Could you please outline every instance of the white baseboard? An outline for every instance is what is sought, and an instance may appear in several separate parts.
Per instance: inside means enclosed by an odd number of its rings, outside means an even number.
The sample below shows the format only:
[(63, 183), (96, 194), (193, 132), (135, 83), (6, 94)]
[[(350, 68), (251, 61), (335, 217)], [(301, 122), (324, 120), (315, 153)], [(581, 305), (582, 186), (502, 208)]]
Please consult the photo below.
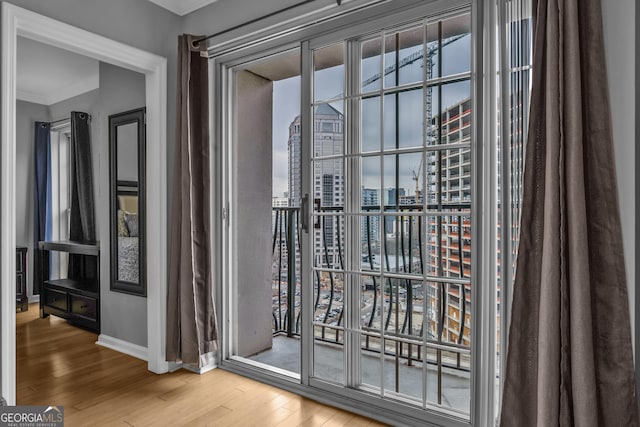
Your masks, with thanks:
[(203, 374), (208, 372), (218, 367), (216, 363), (211, 363), (211, 364), (204, 366), (200, 368), (187, 364), (184, 364), (180, 367), (182, 368), (195, 373), (199, 374)]
[(182, 368), (182, 364), (178, 362), (168, 362), (168, 372), (172, 373)]
[(193, 365), (187, 364), (182, 364), (182, 368), (198, 374), (203, 374), (217, 368), (218, 367), (217, 362), (217, 356), (216, 352), (212, 352), (200, 356), (200, 360), (203, 365), (202, 367), (198, 367)]
[(131, 356), (148, 362), (148, 349), (144, 347), (106, 335), (100, 334), (96, 343), (96, 344)]

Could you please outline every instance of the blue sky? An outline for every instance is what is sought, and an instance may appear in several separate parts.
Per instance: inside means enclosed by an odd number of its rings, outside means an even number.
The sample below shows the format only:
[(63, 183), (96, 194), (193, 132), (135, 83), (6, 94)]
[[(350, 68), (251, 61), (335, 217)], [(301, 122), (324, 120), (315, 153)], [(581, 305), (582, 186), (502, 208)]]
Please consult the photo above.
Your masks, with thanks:
[[(300, 77), (294, 77), (274, 82), (273, 97), (273, 196), (282, 196), (287, 189), (287, 146), (289, 125), (300, 112)], [(399, 97), (399, 135), (402, 146), (418, 146), (422, 144), (422, 109), (423, 95), (422, 90), (401, 93)], [(467, 36), (444, 47), (442, 55), (434, 55), (434, 70), (437, 70), (439, 59), (443, 57), (442, 71), (444, 76), (470, 70), (470, 37)], [(343, 80), (344, 66), (338, 66), (315, 72), (315, 91), (316, 99), (329, 99), (343, 94)], [(365, 102), (362, 108), (363, 147), (380, 147), (380, 103), (378, 99), (372, 99)], [(412, 176), (412, 169), (418, 170), (420, 155), (401, 155), (400, 164), (400, 178), (399, 187), (407, 189), (408, 194), (413, 194), (415, 186)], [(442, 100), (444, 108), (455, 104), (470, 96), (470, 86), (469, 81), (442, 86)], [(386, 147), (395, 143), (395, 96), (387, 96), (384, 102), (385, 106), (383, 129), (385, 129), (383, 140)], [(363, 162), (363, 186), (370, 188), (380, 188), (380, 164), (379, 157)], [(401, 68), (400, 84), (422, 80), (422, 60)], [(379, 72), (380, 62), (379, 56), (362, 60), (363, 80)], [(385, 162), (384, 173), (384, 188), (395, 186), (395, 162), (389, 157)], [(434, 116), (438, 112), (437, 90), (433, 90), (432, 108)], [(400, 59), (415, 52), (419, 47), (400, 50)], [(389, 86), (396, 77), (388, 74), (385, 78), (385, 86)], [(375, 83), (369, 86), (372, 90), (379, 88), (379, 84)], [(388, 53), (384, 61), (393, 61)], [(333, 103), (339, 111), (343, 108)]]

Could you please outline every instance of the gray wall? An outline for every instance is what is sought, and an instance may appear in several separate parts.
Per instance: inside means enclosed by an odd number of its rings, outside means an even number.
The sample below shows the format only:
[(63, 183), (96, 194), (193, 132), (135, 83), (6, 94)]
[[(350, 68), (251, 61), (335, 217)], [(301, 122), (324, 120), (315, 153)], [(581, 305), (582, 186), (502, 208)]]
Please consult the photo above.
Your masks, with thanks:
[[(101, 233), (101, 285), (101, 332), (106, 335), (146, 347), (147, 343), (147, 298), (127, 294), (109, 291), (110, 274), (109, 269), (110, 250), (109, 233), (109, 160), (109, 135), (108, 116), (117, 113), (145, 106), (145, 82), (144, 75), (107, 64), (100, 63), (100, 95), (99, 102), (101, 135), (100, 139), (101, 155), (101, 170), (100, 181), (103, 185), (97, 210), (101, 227), (105, 231)], [(149, 141), (149, 146), (154, 141)]]
[(638, 324), (639, 316), (635, 313), (636, 283), (636, 255), (635, 240), (636, 190), (635, 169), (636, 165), (635, 102), (635, 57), (631, 53), (635, 51), (635, 14), (636, 0), (620, 0), (616, 1), (603, 1), (603, 22), (605, 33), (606, 62), (610, 92), (611, 110), (619, 195), (625, 257), (631, 312), (632, 327)]
[(70, 111), (84, 111), (92, 115), (91, 129), (94, 182), (95, 186), (94, 191), (96, 207), (96, 219), (97, 237), (100, 242), (101, 250), (101, 333), (116, 338), (146, 347), (147, 339), (147, 315), (146, 298), (110, 291), (110, 264), (109, 215), (109, 128), (108, 119), (109, 115), (145, 106), (145, 82), (144, 75), (104, 63), (99, 63), (100, 85), (98, 89), (50, 106), (51, 118), (56, 119), (69, 116)]
[(237, 143), (235, 149), (236, 163), (234, 167), (236, 178), (235, 210), (236, 254), (236, 278), (238, 305), (237, 309), (238, 355), (247, 357), (272, 347), (272, 287), (271, 283), (272, 259), (271, 215), (265, 215), (271, 208), (272, 152), (271, 136), (272, 116), (272, 82), (249, 72), (242, 71), (237, 74), (237, 115), (252, 125), (238, 127)]
[(208, 35), (249, 21), (293, 5), (300, 2), (297, 0), (273, 0), (263, 1), (241, 0), (219, 0), (185, 16), (183, 20), (182, 31), (186, 33)]
[(18, 101), (16, 105), (16, 208), (16, 245), (28, 247), (28, 264), (27, 285), (29, 298), (33, 297), (33, 271), (35, 265), (33, 256), (34, 214), (33, 209), (35, 180), (34, 145), (34, 121), (51, 121), (48, 107), (28, 102)]
[[(637, 146), (640, 141), (640, 32), (637, 27), (640, 25), (640, 7), (636, 7), (635, 36), (635, 70), (636, 74), (635, 81), (635, 124), (636, 122), (634, 144)], [(640, 343), (640, 328), (638, 325), (640, 316), (636, 316), (635, 342)], [(636, 197), (635, 214), (637, 218), (640, 185), (635, 186), (636, 191), (635, 196)], [(640, 361), (640, 357), (636, 351), (636, 375), (639, 376)], [(635, 307), (640, 307), (640, 292), (635, 292)], [(640, 150), (635, 150), (635, 164), (640, 163)], [(635, 229), (635, 242), (640, 238), (639, 228)], [(640, 256), (636, 252), (635, 261), (635, 266), (640, 262)], [(636, 170), (635, 180), (636, 184), (638, 183), (638, 174)], [(636, 289), (638, 289), (638, 279), (636, 276)], [(640, 401), (640, 393), (637, 393), (639, 403)], [(640, 381), (637, 380), (637, 384), (640, 384)]]

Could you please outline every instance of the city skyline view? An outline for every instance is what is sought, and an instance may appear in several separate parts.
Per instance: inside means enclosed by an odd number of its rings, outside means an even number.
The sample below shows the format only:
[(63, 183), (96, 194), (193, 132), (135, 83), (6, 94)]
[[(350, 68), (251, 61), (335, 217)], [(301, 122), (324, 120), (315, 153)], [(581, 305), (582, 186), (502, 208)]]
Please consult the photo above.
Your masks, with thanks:
[[(300, 76), (273, 82), (272, 147), (273, 151), (272, 186), (272, 196), (281, 198), (288, 192), (288, 159), (287, 144), (289, 136), (289, 127), (300, 113)], [(381, 179), (385, 180), (383, 189), (402, 188), (411, 196), (416, 192), (412, 173), (422, 167), (420, 154), (407, 154), (400, 156), (398, 175), (399, 182), (395, 182), (395, 164), (385, 163), (383, 174), (378, 158), (366, 158), (362, 163), (362, 184), (363, 188), (382, 189)], [(395, 144), (395, 96), (386, 96), (384, 102), (384, 135), (380, 135), (380, 102), (375, 98), (364, 99), (361, 104), (361, 113), (363, 134), (361, 138), (363, 152), (379, 150), (382, 141), (385, 149), (391, 148), (389, 144)], [(423, 144), (423, 120), (420, 113), (425, 96), (422, 89), (403, 92), (398, 98), (398, 138), (403, 147), (417, 147)], [(436, 77), (441, 55), (444, 59), (441, 70), (443, 75), (463, 72), (470, 69), (470, 34), (458, 38), (442, 48), (442, 55), (436, 53), (431, 56)], [(431, 118), (437, 117), (442, 111), (470, 97), (471, 93), (470, 82), (467, 80), (443, 85), (440, 94), (437, 87), (430, 88), (432, 109)], [(314, 72), (314, 94), (316, 100), (330, 100), (342, 95), (344, 65), (339, 65)], [(423, 74), (423, 61), (419, 59), (402, 67), (401, 80), (405, 82), (421, 81)], [(362, 59), (362, 82), (380, 73), (380, 55)], [(419, 51), (421, 46), (399, 50), (399, 59), (407, 58)], [(341, 113), (344, 109), (341, 101), (329, 104)], [(392, 53), (384, 54), (386, 63), (391, 60)], [(370, 84), (364, 89), (375, 88), (375, 84)], [(437, 103), (442, 99), (442, 109)]]

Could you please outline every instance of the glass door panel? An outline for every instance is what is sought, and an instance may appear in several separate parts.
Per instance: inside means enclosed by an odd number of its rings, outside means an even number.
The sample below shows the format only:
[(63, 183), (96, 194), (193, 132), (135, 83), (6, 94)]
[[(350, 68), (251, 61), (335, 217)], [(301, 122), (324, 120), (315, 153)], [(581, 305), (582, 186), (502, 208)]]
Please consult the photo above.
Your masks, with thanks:
[(344, 213), (345, 195), (345, 150), (344, 93), (345, 89), (344, 44), (339, 43), (316, 50), (313, 55), (314, 103), (312, 113), (313, 174), (312, 182), (314, 217), (311, 229), (313, 248), (314, 292), (316, 296), (313, 321), (313, 376), (341, 385), (345, 384), (345, 322), (348, 311), (345, 305), (345, 289), (347, 277), (345, 273), (345, 232), (347, 225)]
[(463, 13), (443, 20), (417, 23), (313, 50), (312, 143), (313, 186), (312, 231), (315, 304), (312, 377), (382, 398), (426, 409), (438, 408), (469, 418), (471, 397), (470, 381), (471, 317), (471, 123), (470, 14)]

